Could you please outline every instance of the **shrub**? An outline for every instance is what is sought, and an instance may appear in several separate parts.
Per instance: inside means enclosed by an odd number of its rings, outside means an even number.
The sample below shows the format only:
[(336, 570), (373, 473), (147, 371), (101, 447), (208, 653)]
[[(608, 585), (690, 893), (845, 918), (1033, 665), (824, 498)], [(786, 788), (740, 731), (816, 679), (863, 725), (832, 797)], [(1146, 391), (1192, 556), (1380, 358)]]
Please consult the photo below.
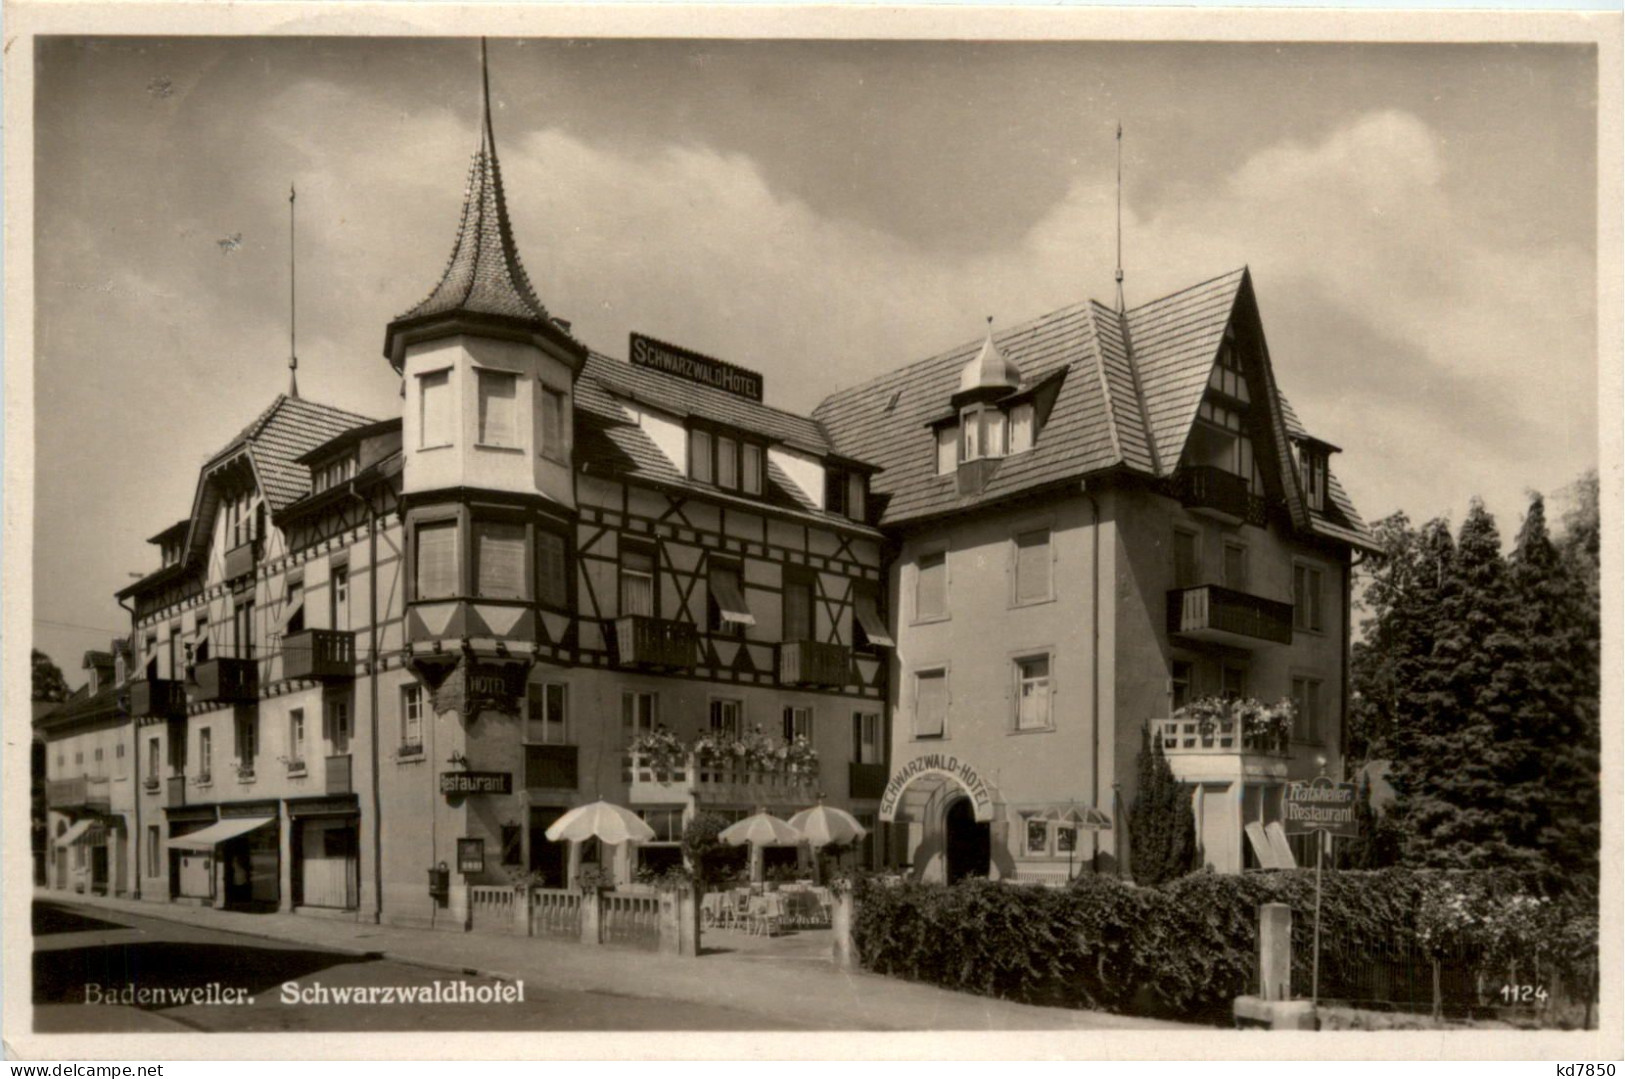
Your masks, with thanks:
[(692, 870), (694, 880), (703, 887), (714, 885), (735, 876), (748, 856), (748, 848), (726, 845), (717, 837), (732, 823), (725, 817), (709, 811), (696, 814), (684, 829), (680, 844), (686, 863)]
[(1196, 865), (1197, 851), (1195, 822), (1188, 789), (1175, 779), (1165, 757), (1159, 740), (1153, 739), (1148, 729), (1142, 733), (1137, 791), (1130, 815), (1131, 856), (1130, 863), (1135, 880), (1140, 884), (1155, 885), (1188, 873)]

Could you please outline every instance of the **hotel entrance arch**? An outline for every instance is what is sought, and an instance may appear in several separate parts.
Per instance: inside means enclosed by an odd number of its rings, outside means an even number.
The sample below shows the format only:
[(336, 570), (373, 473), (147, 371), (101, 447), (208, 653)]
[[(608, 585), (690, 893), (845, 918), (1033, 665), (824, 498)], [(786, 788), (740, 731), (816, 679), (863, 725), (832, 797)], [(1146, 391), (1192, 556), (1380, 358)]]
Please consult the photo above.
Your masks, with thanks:
[(944, 816), (946, 877), (949, 885), (971, 876), (990, 876), (991, 858), (991, 827), (989, 823), (977, 820), (971, 799), (963, 796), (956, 799), (948, 806)]

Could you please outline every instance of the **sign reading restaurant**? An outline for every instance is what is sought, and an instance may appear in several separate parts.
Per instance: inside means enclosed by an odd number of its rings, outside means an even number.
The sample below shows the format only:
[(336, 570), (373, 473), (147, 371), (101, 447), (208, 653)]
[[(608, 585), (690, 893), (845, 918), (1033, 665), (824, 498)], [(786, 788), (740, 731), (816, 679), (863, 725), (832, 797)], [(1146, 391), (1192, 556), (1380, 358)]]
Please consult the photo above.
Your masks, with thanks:
[(629, 354), (632, 364), (657, 370), (759, 402), (763, 400), (763, 380), (760, 374), (699, 353), (668, 344), (633, 332), (630, 336)]
[(1352, 782), (1335, 782), (1322, 775), (1313, 781), (1288, 783), (1284, 799), (1283, 822), (1286, 834), (1301, 834), (1317, 831), (1325, 831), (1333, 835), (1352, 838), (1358, 835), (1356, 816), (1357, 785)]
[(512, 793), (512, 773), (461, 771), (463, 772), (448, 772), (440, 774), (440, 793), (450, 795), (493, 794), (506, 795)]
[(955, 781), (972, 801), (976, 820), (980, 822), (990, 821), (993, 817), (992, 789), (968, 762), (962, 762), (952, 754), (930, 753), (913, 759), (892, 773), (882, 797), (879, 809), (879, 819), (888, 822), (895, 821), (898, 804), (904, 791), (915, 781), (929, 775), (943, 776)]

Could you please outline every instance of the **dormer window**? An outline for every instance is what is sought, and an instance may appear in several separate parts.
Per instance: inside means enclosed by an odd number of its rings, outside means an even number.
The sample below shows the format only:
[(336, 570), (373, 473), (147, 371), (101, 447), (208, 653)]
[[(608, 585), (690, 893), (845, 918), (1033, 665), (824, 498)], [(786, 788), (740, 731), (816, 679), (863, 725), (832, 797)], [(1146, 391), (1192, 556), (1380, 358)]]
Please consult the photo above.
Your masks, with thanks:
[(860, 521), (866, 518), (866, 477), (860, 473), (835, 467), (825, 467), (825, 511)]
[(313, 469), (313, 493), (330, 489), (349, 481), (356, 473), (357, 460), (355, 453), (349, 453), (333, 459)]
[(1310, 509), (1324, 512), (1326, 504), (1327, 470), (1327, 457), (1325, 451), (1312, 444), (1301, 442), (1297, 444), (1297, 462), (1300, 477)]
[(689, 478), (727, 490), (754, 496), (762, 495), (764, 466), (762, 447), (731, 434), (692, 427), (689, 432)]
[(1003, 410), (989, 405), (980, 404), (968, 406), (960, 411), (960, 461), (965, 462), (986, 458), (1005, 456), (1007, 436), (1007, 420)]

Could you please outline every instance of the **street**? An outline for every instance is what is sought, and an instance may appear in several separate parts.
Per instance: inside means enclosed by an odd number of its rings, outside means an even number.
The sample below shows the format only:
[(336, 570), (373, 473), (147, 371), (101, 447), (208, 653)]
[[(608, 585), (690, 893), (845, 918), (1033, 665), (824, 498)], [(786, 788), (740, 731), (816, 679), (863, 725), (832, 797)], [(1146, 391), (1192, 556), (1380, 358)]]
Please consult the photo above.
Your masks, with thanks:
[[(715, 1030), (808, 1029), (805, 1025), (728, 1007), (591, 990), (562, 990), (526, 983), (522, 1002), (444, 1003), (446, 994), (501, 996), (502, 982), (393, 960), (191, 926), (120, 911), (54, 900), (33, 903), (36, 1032), (225, 1031), (231, 1032), (445, 1030)], [(378, 1003), (340, 1003), (333, 999), (361, 987), (377, 987)], [(383, 1002), (383, 998), (432, 994), (438, 982), (442, 1001)], [(507, 995), (517, 995), (517, 987), (507, 982)]]

